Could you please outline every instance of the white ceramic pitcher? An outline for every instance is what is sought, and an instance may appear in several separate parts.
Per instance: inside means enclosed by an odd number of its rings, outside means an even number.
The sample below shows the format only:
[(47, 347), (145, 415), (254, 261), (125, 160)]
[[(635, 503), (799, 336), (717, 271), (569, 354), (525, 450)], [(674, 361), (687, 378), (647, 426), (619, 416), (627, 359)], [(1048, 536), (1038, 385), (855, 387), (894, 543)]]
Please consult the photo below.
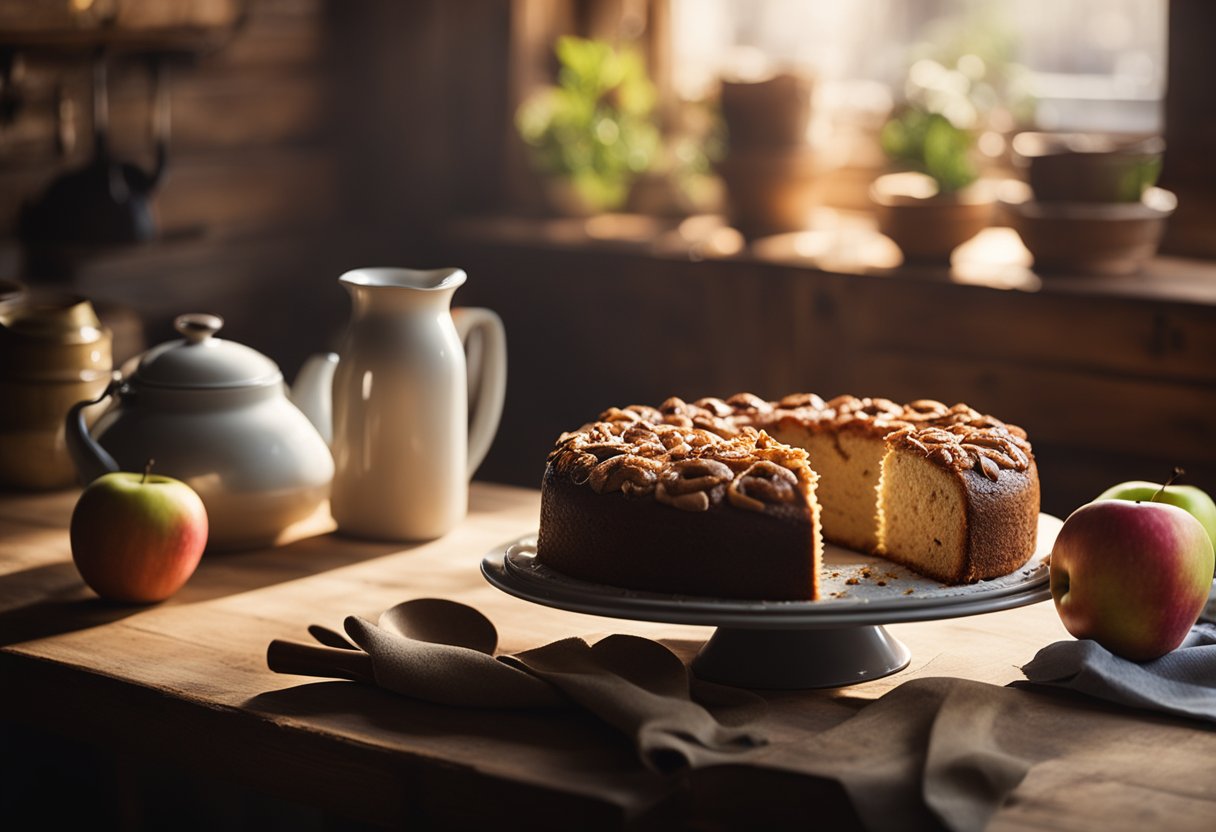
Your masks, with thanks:
[[(467, 514), (468, 480), (489, 450), (501, 416), (506, 382), (506, 338), (500, 318), (492, 311), (480, 308), (450, 308), (453, 294), (467, 279), (464, 271), (453, 268), (423, 271), (394, 268), (363, 268), (344, 273), (339, 282), (352, 294), (353, 314), (340, 349), (332, 383), (332, 444), (335, 466), (330, 508), (341, 532), (361, 537), (402, 541), (433, 539), (446, 533)], [(480, 340), (476, 371), (471, 378), (464, 348), (472, 336)], [(310, 386), (329, 381), (314, 362)], [(298, 396), (317, 399), (316, 391), (301, 390)], [(476, 406), (469, 421), (470, 397)]]

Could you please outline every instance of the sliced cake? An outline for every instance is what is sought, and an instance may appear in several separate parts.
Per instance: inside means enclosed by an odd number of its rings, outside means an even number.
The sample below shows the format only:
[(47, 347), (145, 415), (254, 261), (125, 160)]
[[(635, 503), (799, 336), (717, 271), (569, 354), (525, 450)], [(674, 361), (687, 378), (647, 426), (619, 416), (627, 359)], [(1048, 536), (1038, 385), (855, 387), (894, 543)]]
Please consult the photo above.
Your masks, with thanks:
[(1035, 550), (1040, 500), (1039, 482), (1025, 433), (984, 416), (944, 426), (905, 427), (887, 437), (889, 451), (883, 459), (877, 553), (947, 584), (967, 583), (1006, 575), (1024, 564)]
[(1035, 551), (1040, 489), (1031, 448), (1022, 430), (961, 404), (950, 406), (928, 399), (900, 405), (888, 399), (845, 396), (826, 401), (812, 394), (794, 394), (774, 403), (741, 393), (726, 400), (708, 398), (689, 403), (674, 397), (657, 408), (642, 406), (609, 410), (595, 423), (561, 437), (550, 457), (543, 484), (538, 560), (566, 574), (599, 583), (671, 593), (779, 600), (816, 598), (821, 537), (856, 551), (876, 553), (944, 583), (958, 584), (1005, 575), (1024, 564)]
[(815, 489), (817, 477), (806, 462), (806, 452), (776, 442), (761, 430), (720, 426), (725, 436), (677, 417), (669, 424), (652, 408), (607, 411), (598, 422), (562, 436), (551, 454), (542, 485), (542, 508), (537, 550), (538, 561), (566, 575), (592, 582), (641, 590), (716, 597), (785, 600), (817, 598), (821, 545)]

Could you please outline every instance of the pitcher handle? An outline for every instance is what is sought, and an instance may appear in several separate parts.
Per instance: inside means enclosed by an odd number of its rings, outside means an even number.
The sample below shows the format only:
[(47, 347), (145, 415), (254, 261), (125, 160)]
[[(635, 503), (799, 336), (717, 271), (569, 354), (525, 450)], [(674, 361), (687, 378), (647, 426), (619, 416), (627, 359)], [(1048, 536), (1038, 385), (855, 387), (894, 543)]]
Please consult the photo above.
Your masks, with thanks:
[(500, 421), (505, 398), (507, 366), (505, 329), (499, 316), (489, 309), (474, 307), (457, 307), (452, 310), (452, 317), (458, 334), (467, 352), (470, 418), (468, 437), (468, 463), (467, 474), (470, 479), (490, 449)]

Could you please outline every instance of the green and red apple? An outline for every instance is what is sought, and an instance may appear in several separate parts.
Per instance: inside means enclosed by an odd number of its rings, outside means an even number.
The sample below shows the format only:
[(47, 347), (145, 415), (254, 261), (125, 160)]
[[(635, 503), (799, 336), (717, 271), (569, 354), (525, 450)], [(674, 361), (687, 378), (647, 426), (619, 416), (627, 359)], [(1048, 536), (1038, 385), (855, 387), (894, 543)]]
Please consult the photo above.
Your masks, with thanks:
[(1216, 546), (1216, 502), (1204, 491), (1192, 485), (1176, 485), (1171, 482), (1164, 485), (1143, 481), (1130, 481), (1111, 487), (1098, 496), (1097, 500), (1114, 499), (1133, 501), (1146, 501), (1161, 502), (1175, 505), (1189, 512), (1202, 524)]
[(121, 602), (149, 603), (164, 600), (178, 591), (196, 570), (208, 537), (208, 521), (205, 508), (197, 493), (182, 481), (145, 471), (141, 474), (120, 472), (103, 475), (85, 488), (75, 506), (69, 526), (72, 556), (83, 579), (100, 597)]
[(1179, 647), (1205, 606), (1211, 587), (1215, 556), (1211, 539), (1200, 521), (1177, 505), (1147, 500), (1102, 499), (1078, 508), (1068, 517), (1058, 535), (1051, 554), (1050, 585), (1056, 608), (1068, 632), (1080, 639), (1093, 639), (1115, 654), (1138, 662), (1159, 657)]

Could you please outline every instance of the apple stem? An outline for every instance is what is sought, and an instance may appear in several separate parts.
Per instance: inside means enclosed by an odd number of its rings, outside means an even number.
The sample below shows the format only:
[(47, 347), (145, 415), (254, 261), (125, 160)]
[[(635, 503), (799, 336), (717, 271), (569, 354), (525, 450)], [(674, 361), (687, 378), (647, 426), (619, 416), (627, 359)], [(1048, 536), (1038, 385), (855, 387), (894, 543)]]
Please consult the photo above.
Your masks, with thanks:
[(149, 458), (146, 462), (143, 474), (143, 478), (141, 480), (141, 484), (146, 484), (147, 480), (151, 473), (152, 468), (154, 464), (154, 459)]
[(1172, 469), (1172, 474), (1156, 493), (1150, 498), (1150, 502), (1155, 502), (1164, 492), (1167, 487), (1174, 483), (1177, 479), (1185, 474), (1185, 470), (1180, 467), (1176, 466)]

